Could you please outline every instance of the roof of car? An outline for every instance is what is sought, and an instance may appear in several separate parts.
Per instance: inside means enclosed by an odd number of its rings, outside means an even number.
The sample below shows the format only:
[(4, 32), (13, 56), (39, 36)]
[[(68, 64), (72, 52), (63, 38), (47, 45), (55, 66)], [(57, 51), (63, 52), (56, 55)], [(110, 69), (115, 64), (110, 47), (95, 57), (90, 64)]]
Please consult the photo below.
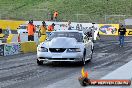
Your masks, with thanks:
[(83, 31), (73, 30), (57, 30), (52, 32), (74, 32), (83, 33)]
[(22, 25), (18, 25), (21, 26), (27, 26), (27, 24), (20, 24)]

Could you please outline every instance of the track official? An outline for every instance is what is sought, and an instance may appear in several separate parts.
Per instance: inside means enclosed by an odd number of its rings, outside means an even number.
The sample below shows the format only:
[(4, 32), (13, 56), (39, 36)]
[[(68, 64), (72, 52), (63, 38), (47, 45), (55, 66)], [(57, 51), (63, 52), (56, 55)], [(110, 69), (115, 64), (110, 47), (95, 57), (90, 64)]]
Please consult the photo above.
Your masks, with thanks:
[(46, 30), (47, 30), (45, 21), (43, 21), (41, 26), (40, 27), (40, 31), (39, 29), (40, 35), (45, 35), (46, 34)]
[(52, 23), (53, 24), (48, 26), (48, 31), (54, 31), (54, 27), (55, 25), (56, 24)]
[(34, 34), (36, 30), (35, 26), (33, 24), (33, 20), (30, 20), (27, 27), (28, 35), (28, 41), (34, 41)]

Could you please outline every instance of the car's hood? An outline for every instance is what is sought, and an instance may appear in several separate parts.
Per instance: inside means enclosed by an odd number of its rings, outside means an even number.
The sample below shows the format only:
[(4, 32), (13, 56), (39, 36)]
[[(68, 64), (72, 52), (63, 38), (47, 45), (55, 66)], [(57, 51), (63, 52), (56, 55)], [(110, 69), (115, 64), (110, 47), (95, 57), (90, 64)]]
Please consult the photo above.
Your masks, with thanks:
[(77, 46), (77, 42), (75, 38), (59, 37), (55, 37), (57, 38), (54, 38), (50, 41), (48, 41), (42, 44), (42, 46), (50, 48), (77, 48), (76, 44)]

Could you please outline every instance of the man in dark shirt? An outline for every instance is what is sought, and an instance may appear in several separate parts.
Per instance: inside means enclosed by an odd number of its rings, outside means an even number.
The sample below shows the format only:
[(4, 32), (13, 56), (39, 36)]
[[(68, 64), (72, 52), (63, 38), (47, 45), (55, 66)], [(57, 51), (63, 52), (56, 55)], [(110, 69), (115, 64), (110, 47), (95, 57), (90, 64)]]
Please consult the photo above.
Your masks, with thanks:
[(0, 34), (2, 34), (2, 28), (0, 28)]
[(119, 39), (120, 43), (120, 47), (122, 47), (124, 44), (124, 35), (126, 35), (126, 28), (122, 27), (124, 26), (122, 24), (118, 31)]

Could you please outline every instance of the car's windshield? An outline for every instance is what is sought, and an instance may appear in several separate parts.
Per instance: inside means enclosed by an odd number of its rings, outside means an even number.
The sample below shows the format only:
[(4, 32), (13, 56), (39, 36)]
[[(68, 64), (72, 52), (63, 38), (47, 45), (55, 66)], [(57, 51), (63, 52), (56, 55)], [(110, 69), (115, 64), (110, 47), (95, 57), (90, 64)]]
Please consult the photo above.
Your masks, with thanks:
[(26, 29), (27, 26), (20, 26), (19, 29)]
[(74, 32), (52, 32), (47, 39), (48, 40), (50, 41), (51, 40), (56, 37), (65, 37), (74, 38), (78, 41), (76, 42), (82, 42), (83, 41), (83, 37), (82, 33)]

